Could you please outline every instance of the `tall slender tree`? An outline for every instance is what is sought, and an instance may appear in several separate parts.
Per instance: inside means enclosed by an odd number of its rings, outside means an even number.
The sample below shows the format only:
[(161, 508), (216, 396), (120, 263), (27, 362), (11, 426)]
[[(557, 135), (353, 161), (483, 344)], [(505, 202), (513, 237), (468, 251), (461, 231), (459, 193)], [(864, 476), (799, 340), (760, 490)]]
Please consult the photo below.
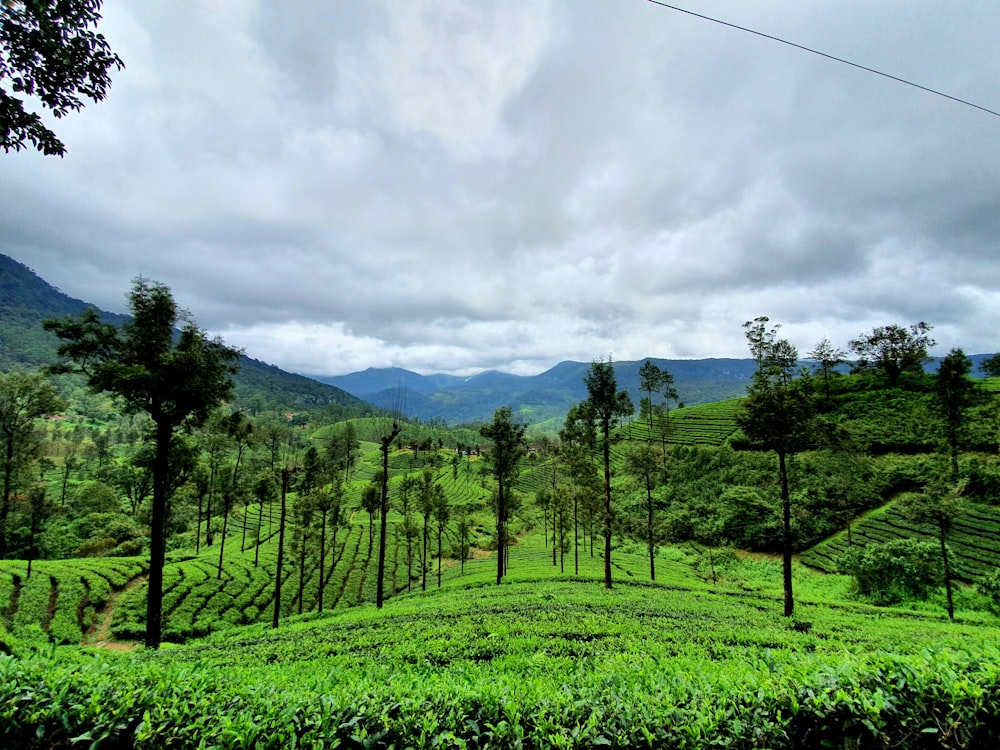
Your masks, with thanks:
[[(402, 430), (397, 409), (393, 415), (391, 423), (379, 440), (379, 445), (382, 462), (379, 484), (379, 501), (380, 525), (377, 570), (376, 601), (377, 608), (381, 608), (384, 600), (384, 587), (387, 532), (387, 522), (389, 507), (388, 499), (389, 485), (389, 469), (388, 464), (389, 452), (393, 442)], [(348, 472), (353, 462), (353, 450), (352, 443), (357, 440), (353, 435), (353, 425), (347, 423), (351, 430), (345, 430), (345, 438)]]
[(823, 337), (807, 355), (811, 359), (815, 361), (817, 370), (822, 376), (824, 395), (825, 399), (829, 402), (831, 393), (830, 388), (831, 379), (835, 373), (835, 368), (847, 361), (847, 353), (833, 346), (827, 337)]
[(640, 410), (647, 415), (649, 430), (649, 440), (652, 440), (654, 417), (657, 411), (657, 406), (653, 401), (653, 394), (660, 394), (667, 400), (678, 400), (678, 394), (674, 384), (674, 377), (669, 371), (660, 368), (651, 361), (647, 360), (639, 369), (640, 381), (640, 389), (647, 394), (644, 403), (640, 404)]
[(132, 318), (119, 329), (103, 322), (93, 307), (79, 316), (45, 321), (44, 326), (63, 340), (57, 352), (66, 362), (53, 368), (56, 372), (82, 372), (93, 392), (107, 391), (122, 398), (126, 411), (147, 411), (154, 424), (156, 453), (153, 469), (154, 480), (152, 506), (150, 571), (148, 589), (145, 646), (159, 648), (162, 625), (162, 590), (171, 448), (173, 434), (187, 424), (202, 424), (219, 402), (231, 395), (240, 352), (225, 345), (219, 338), (209, 338), (186, 313), (178, 308), (167, 286), (139, 277), (127, 299)]
[(956, 521), (968, 511), (956, 488), (940, 482), (934, 482), (922, 493), (909, 495), (901, 509), (904, 516), (915, 523), (933, 525), (937, 534), (942, 561), (943, 580), (946, 592), (946, 605), (949, 618), (954, 620), (953, 581), (954, 575), (951, 564), (947, 542)]
[(483, 460), (489, 472), (497, 480), (496, 507), (497, 574), (495, 583), (500, 584), (506, 572), (508, 546), (507, 529), (509, 510), (509, 490), (519, 471), (519, 462), (524, 453), (524, 437), (527, 426), (513, 422), (513, 410), (507, 406), (496, 409), (491, 423), (482, 425), (479, 434), (492, 442), (492, 447)]
[[(320, 516), (319, 580), (319, 588), (317, 606), (319, 612), (323, 612), (326, 580), (325, 572), (326, 568), (326, 532), (328, 521), (328, 514), (339, 515), (343, 492), (343, 484), (338, 472), (333, 472), (332, 483), (328, 486), (322, 486), (316, 490), (316, 509)], [(337, 553), (334, 548), (333, 554)]]
[[(240, 483), (240, 472), (246, 450), (252, 445), (256, 438), (254, 424), (240, 412), (235, 412), (226, 419), (227, 431), (236, 448), (236, 454), (229, 483), (223, 490), (223, 526), (220, 542), (220, 549), (218, 562), (217, 579), (221, 580), (223, 567), (224, 553), (228, 527), (228, 522), (233, 502), (242, 495), (242, 489)], [(244, 549), (245, 544), (247, 512), (244, 512), (243, 537), (241, 544), (241, 553)]]
[(635, 480), (639, 482), (645, 494), (647, 517), (646, 529), (650, 571), (650, 580), (655, 582), (655, 557), (656, 547), (655, 540), (654, 497), (653, 493), (661, 474), (660, 459), (655, 450), (647, 444), (640, 444), (632, 446), (626, 454), (626, 468)]
[(958, 461), (960, 440), (966, 424), (966, 409), (972, 404), (975, 392), (974, 382), (971, 380), (972, 362), (961, 349), (952, 349), (941, 361), (935, 381), (936, 401), (942, 420), (950, 457), (951, 475), (951, 483), (957, 483), (959, 471)]
[(775, 328), (761, 336), (760, 322), (768, 322), (766, 317), (744, 324), (751, 350), (760, 365), (747, 388), (747, 395), (736, 416), (737, 422), (749, 440), (777, 455), (779, 468), (778, 474), (782, 511), (782, 532), (784, 599), (784, 615), (790, 617), (794, 611), (794, 599), (792, 583), (792, 557), (791, 506), (787, 463), (789, 457), (807, 447), (812, 437), (812, 423), (816, 411), (811, 382), (806, 373), (796, 379), (797, 351), (786, 339), (778, 339), (774, 334)]
[(430, 524), (441, 488), (435, 484), (433, 471), (426, 467), (421, 476), (418, 499), (418, 509), (423, 519), (422, 534), (421, 579), (421, 590), (426, 590), (426, 581), (428, 566), (428, 545)]
[(451, 511), (447, 497), (442, 490), (436, 499), (437, 500), (434, 510), (434, 516), (437, 526), (437, 587), (440, 588), (442, 581), (442, 566), (443, 560), (442, 547), (443, 533), (450, 519)]
[(612, 360), (609, 356), (608, 361), (594, 360), (584, 380), (588, 393), (585, 409), (593, 416), (600, 434), (603, 459), (604, 481), (604, 584), (606, 588), (612, 588), (611, 546), (612, 538), (611, 469), (610, 458), (611, 428), (614, 420), (634, 413), (634, 406), (626, 391), (618, 391), (617, 382)]
[(6, 556), (8, 539), (7, 526), (12, 503), (13, 479), (16, 469), (25, 461), (33, 458), (33, 446), (37, 443), (32, 439), (37, 419), (60, 411), (65, 408), (66, 403), (48, 380), (37, 374), (14, 371), (6, 375), (0, 374), (0, 441), (2, 445), (2, 498), (0, 502), (0, 560)]

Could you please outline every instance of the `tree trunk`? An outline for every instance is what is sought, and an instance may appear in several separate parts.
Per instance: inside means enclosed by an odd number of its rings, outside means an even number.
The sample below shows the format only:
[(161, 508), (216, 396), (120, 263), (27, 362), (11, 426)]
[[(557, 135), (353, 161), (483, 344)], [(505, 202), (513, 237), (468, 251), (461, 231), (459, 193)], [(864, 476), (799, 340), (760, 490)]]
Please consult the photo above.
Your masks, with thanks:
[(575, 491), (574, 494), (573, 517), (574, 529), (574, 555), (575, 575), (579, 575), (579, 535), (578, 512), (578, 504), (579, 500), (578, 495)]
[(247, 532), (247, 526), (248, 506), (249, 505), (245, 504), (243, 513), (241, 545), (241, 553), (245, 551), (246, 538)]
[(439, 523), (437, 537), (437, 554), (438, 558), (437, 573), (437, 587), (441, 588), (442, 568), (442, 528)]
[(201, 524), (204, 499), (204, 495), (199, 492), (196, 531), (196, 556), (200, 553), (201, 534)]
[(784, 616), (791, 617), (794, 611), (794, 606), (792, 576), (792, 538), (790, 525), (791, 521), (789, 487), (785, 452), (778, 452), (779, 464), (780, 486), (782, 506), (783, 560), (782, 566), (783, 572), (784, 598)]
[(559, 518), (559, 559), (560, 573), (564, 573), (565, 543), (565, 523), (564, 512), (560, 509)]
[(12, 483), (14, 448), (14, 434), (8, 434), (6, 444), (4, 470), (2, 504), (0, 504), (0, 559), (5, 559), (7, 552), (7, 523), (10, 510), (11, 487)]
[(647, 474), (646, 480), (647, 502), (648, 545), (650, 568), (650, 577), (651, 581), (655, 581), (655, 548), (653, 526), (653, 500), (651, 492), (650, 479)]
[(407, 550), (406, 554), (407, 564), (407, 592), (411, 591), (412, 573), (412, 529), (410, 525), (409, 517), (407, 516), (404, 520), (406, 527)]
[(950, 619), (954, 621), (954, 611), (951, 569), (946, 544), (946, 533), (942, 527), (939, 534), (940, 546), (942, 555), (947, 604), (947, 611)]
[[(498, 471), (497, 526), (497, 571), (496, 582), (498, 586), (501, 582), (506, 568), (505, 558), (507, 544), (505, 519), (506, 513), (506, 506), (502, 471)], [(497, 466), (503, 466), (502, 446), (498, 445), (494, 448), (498, 451)]]
[(275, 584), (274, 608), (272, 619), (272, 628), (277, 628), (279, 623), (281, 600), (282, 570), (284, 553), (284, 544), (286, 513), (286, 499), (289, 482), (290, 472), (287, 468), (281, 471), (281, 499), (279, 523), (279, 543)]
[(307, 538), (305, 528), (302, 528), (302, 534), (300, 551), (299, 570), (298, 601), (297, 612), (300, 616), (303, 612), (304, 582), (305, 566), (307, 547)]
[(553, 518), (553, 522), (551, 527), (552, 531), (552, 564), (554, 568), (557, 564), (557, 513), (559, 513), (554, 505), (552, 514)]
[[(383, 607), (387, 524), (388, 504), (388, 454), (392, 442), (402, 429), (394, 423), (391, 433), (380, 441), (380, 447), (382, 454), (382, 472), (380, 492), (380, 525), (377, 576), (376, 607), (379, 608)], [(350, 445), (346, 449), (350, 452)]]
[(319, 555), (319, 582), (318, 605), (318, 612), (322, 613), (324, 604), (325, 568), (325, 548), (326, 522), (327, 510), (321, 510), (321, 533)]
[(163, 570), (165, 562), (165, 535), (170, 443), (173, 431), (166, 419), (154, 420), (156, 426), (152, 509), (150, 543), (150, 568), (147, 597), (145, 647), (157, 650), (160, 645), (162, 632)]
[(226, 539), (228, 524), (228, 518), (231, 506), (231, 493), (227, 490), (224, 496), (224, 511), (223, 526), (220, 543), (220, 548), (217, 577), (217, 581), (222, 579), (223, 557)]
[(421, 590), (426, 591), (427, 563), (428, 531), (428, 521), (425, 515), (424, 520), (423, 530), (421, 568), (422, 568), (421, 585)]
[(260, 534), (262, 525), (263, 509), (264, 502), (262, 498), (259, 505), (258, 522), (256, 530), (255, 556), (254, 559), (254, 567), (259, 567), (259, 554), (261, 543)]
[(604, 502), (605, 506), (604, 521), (604, 584), (607, 589), (612, 588), (611, 549), (612, 539), (612, 520), (610, 479), (611, 475), (610, 464), (610, 427), (609, 420), (605, 419), (603, 425), (603, 433), (604, 437), (603, 448), (604, 476)]
[(214, 494), (215, 483), (217, 471), (214, 466), (210, 468), (209, 489), (207, 496), (207, 504), (205, 517), (206, 527), (205, 534), (206, 546), (211, 546), (213, 542), (213, 536), (211, 527), (212, 507), (212, 502)]

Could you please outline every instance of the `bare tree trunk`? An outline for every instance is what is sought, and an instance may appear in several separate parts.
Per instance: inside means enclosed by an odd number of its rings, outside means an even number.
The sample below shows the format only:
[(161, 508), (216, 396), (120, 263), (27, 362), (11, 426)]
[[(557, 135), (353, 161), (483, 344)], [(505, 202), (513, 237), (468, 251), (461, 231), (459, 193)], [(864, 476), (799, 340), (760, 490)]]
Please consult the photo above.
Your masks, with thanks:
[(791, 617), (794, 611), (794, 604), (792, 578), (792, 545), (790, 499), (785, 452), (778, 452), (781, 496), (782, 504), (783, 562), (782, 566), (783, 572), (784, 596), (784, 616)]
[(262, 525), (263, 509), (264, 502), (262, 498), (259, 505), (258, 522), (256, 532), (255, 554), (254, 561), (254, 566), (258, 568), (259, 562), (259, 554), (261, 543), (260, 534)]
[(579, 575), (579, 551), (578, 500), (579, 502), (578, 494), (574, 492), (573, 500), (574, 500), (573, 510), (574, 532), (574, 553), (575, 575)]
[(223, 564), (223, 557), (225, 545), (228, 523), (228, 518), (231, 506), (231, 492), (227, 490), (224, 494), (224, 513), (223, 526), (220, 544), (220, 549), (218, 566), (217, 579), (221, 581)]
[(272, 620), (272, 628), (277, 628), (279, 624), (281, 601), (282, 570), (284, 555), (284, 542), (286, 519), (286, 499), (290, 475), (290, 469), (281, 469), (281, 501), (279, 523), (279, 543), (275, 587), (274, 606)]
[(952, 585), (952, 577), (949, 558), (946, 543), (946, 533), (942, 527), (939, 534), (940, 546), (942, 555), (947, 604), (947, 611), (950, 619), (954, 621), (954, 609)]
[(392, 442), (401, 431), (401, 427), (394, 420), (390, 434), (382, 438), (380, 442), (380, 448), (382, 455), (382, 472), (380, 492), (380, 523), (379, 546), (377, 570), (377, 580), (376, 603), (377, 608), (381, 608), (384, 600), (384, 586), (388, 501), (388, 454)]
[(437, 553), (438, 557), (437, 574), (437, 587), (441, 588), (442, 570), (442, 528), (440, 524), (438, 525), (437, 542)]
[(203, 506), (204, 496), (199, 492), (198, 504), (198, 508), (196, 530), (196, 556), (200, 553), (201, 534), (201, 526)]
[(647, 518), (648, 540), (648, 547), (650, 566), (650, 580), (655, 582), (655, 544), (653, 526), (653, 501), (649, 476), (647, 475), (646, 480), (647, 502)]
[(319, 577), (318, 612), (322, 613), (324, 604), (325, 568), (325, 548), (326, 522), (327, 510), (321, 510), (321, 532), (319, 556)]
[(607, 589), (612, 588), (611, 549), (612, 541), (612, 520), (610, 479), (611, 475), (610, 464), (610, 427), (606, 420), (603, 428), (604, 438), (603, 450), (604, 472), (604, 537), (605, 541), (604, 550), (604, 584)]
[(145, 644), (146, 648), (156, 649), (160, 647), (162, 630), (163, 572), (165, 561), (165, 535), (170, 443), (172, 435), (172, 427), (165, 420), (155, 421), (156, 428), (152, 511), (150, 545), (150, 572), (148, 582)]

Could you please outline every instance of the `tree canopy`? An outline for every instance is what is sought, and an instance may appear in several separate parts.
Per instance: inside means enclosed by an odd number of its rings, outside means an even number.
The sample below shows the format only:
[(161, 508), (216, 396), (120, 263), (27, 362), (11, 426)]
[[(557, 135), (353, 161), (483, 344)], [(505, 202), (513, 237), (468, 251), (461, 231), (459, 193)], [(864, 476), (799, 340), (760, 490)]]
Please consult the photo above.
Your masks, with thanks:
[[(202, 424), (221, 400), (231, 396), (239, 351), (226, 346), (219, 338), (211, 339), (178, 307), (166, 285), (140, 278), (136, 279), (128, 299), (132, 318), (120, 329), (102, 322), (93, 307), (79, 316), (46, 320), (44, 326), (63, 340), (57, 352), (67, 361), (52, 368), (56, 372), (74, 371), (84, 375), (92, 391), (105, 391), (120, 397), (127, 412), (146, 411), (155, 425), (155, 458), (153, 464), (153, 500), (151, 530), (151, 551), (146, 640), (147, 647), (158, 648), (161, 634), (162, 592), (167, 501), (170, 493), (171, 443), (175, 432), (184, 424)], [(183, 323), (179, 334), (174, 326)]]
[(611, 546), (612, 524), (610, 446), (610, 431), (612, 423), (617, 418), (631, 415), (634, 411), (634, 406), (627, 392), (618, 390), (617, 381), (612, 360), (609, 356), (608, 361), (594, 360), (584, 380), (588, 393), (588, 399), (582, 404), (584, 411), (594, 419), (602, 437), (602, 446), (604, 473), (604, 537), (605, 541), (604, 576), (605, 588), (612, 588), (611, 563)]
[(880, 372), (886, 376), (890, 386), (897, 386), (902, 373), (920, 373), (924, 362), (928, 357), (928, 349), (937, 343), (929, 336), (932, 326), (924, 322), (919, 322), (906, 327), (896, 324), (875, 327), (870, 331), (849, 342), (849, 347), (858, 357), (854, 365), (855, 372)]
[(64, 155), (65, 147), (52, 130), (45, 125), (38, 113), (26, 109), (26, 99), (59, 118), (83, 108), (86, 99), (96, 102), (104, 99), (110, 86), (111, 68), (123, 69), (124, 64), (102, 35), (93, 30), (100, 19), (101, 0), (25, 0), (0, 3), (0, 144), (7, 152), (24, 148), (28, 143), (45, 155)]
[(512, 408), (504, 406), (496, 409), (492, 422), (481, 426), (480, 434), (492, 442), (492, 449), (486, 453), (484, 459), (489, 472), (498, 482), (497, 496), (497, 584), (500, 584), (506, 569), (507, 524), (509, 492), (512, 484), (518, 474), (518, 465), (523, 453), (524, 438), (526, 426), (514, 423)]

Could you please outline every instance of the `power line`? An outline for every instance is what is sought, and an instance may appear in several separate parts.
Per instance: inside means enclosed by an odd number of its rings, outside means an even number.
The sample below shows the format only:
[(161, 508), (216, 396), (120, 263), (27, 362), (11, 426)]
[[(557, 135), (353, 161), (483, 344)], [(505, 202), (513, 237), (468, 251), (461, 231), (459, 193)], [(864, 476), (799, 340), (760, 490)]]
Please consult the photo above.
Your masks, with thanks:
[(655, 5), (758, 36), (856, 68), (860, 69), (950, 100), (977, 109), (993, 116), (1000, 117), (1000, 113), (969, 101), (878, 70), (775, 36), (685, 9), (657, 0), (646, 0)]

